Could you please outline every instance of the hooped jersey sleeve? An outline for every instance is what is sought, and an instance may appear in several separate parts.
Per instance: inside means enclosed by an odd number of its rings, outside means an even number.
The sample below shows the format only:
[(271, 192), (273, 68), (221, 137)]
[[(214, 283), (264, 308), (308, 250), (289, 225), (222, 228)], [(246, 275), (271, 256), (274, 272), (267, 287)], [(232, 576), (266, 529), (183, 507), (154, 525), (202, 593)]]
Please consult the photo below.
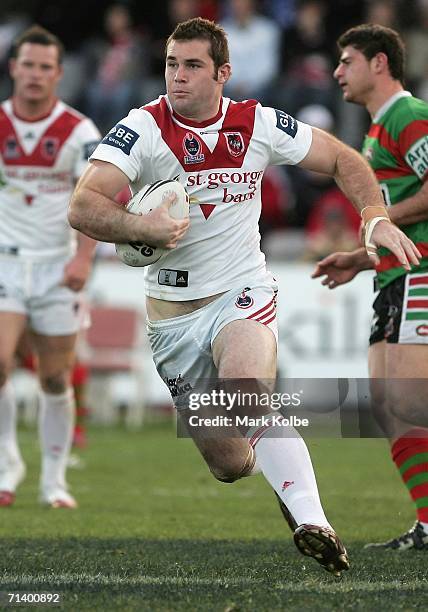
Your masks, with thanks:
[(149, 115), (141, 109), (132, 109), (126, 118), (119, 121), (104, 137), (98, 146), (92, 154), (90, 160), (95, 159), (112, 163), (120, 169), (128, 178), (131, 184), (140, 180), (143, 170), (145, 156), (150, 155), (152, 134), (152, 121)]
[(282, 110), (266, 107), (262, 107), (262, 111), (267, 133), (270, 137), (271, 149), (270, 165), (275, 165), (288, 164), (293, 165), (297, 164), (304, 159), (309, 151), (312, 141), (312, 127), (297, 120), (293, 117)]

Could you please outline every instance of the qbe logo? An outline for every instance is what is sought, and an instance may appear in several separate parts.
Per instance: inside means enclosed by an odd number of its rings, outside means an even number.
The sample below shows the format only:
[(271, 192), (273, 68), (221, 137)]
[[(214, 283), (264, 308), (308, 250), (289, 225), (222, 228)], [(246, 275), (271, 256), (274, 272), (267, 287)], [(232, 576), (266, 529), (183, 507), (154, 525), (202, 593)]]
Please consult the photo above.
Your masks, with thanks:
[(120, 149), (124, 153), (129, 156), (132, 148), (138, 139), (140, 135), (130, 128), (122, 124), (118, 124), (103, 138), (102, 143)]

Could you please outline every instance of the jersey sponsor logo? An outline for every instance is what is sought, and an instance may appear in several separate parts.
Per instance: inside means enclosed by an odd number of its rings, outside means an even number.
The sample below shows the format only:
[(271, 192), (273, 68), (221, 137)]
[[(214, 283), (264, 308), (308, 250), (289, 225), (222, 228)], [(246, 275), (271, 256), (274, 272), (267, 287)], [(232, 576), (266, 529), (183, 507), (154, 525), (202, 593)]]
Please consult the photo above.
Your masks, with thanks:
[(165, 377), (164, 380), (170, 391), (172, 398), (176, 397), (181, 396), (191, 391), (193, 387), (190, 383), (185, 383), (185, 382), (181, 374), (177, 375), (179, 376), (173, 378)]
[(187, 271), (167, 269), (160, 269), (158, 275), (158, 284), (163, 285), (177, 287), (188, 287), (188, 280), (189, 272)]
[(420, 324), (416, 329), (416, 331), (417, 335), (422, 336), (428, 336), (428, 324)]
[(55, 137), (46, 137), (41, 140), (41, 152), (42, 156), (46, 159), (53, 160), (56, 156), (59, 149), (59, 139)]
[(120, 149), (125, 154), (129, 156), (132, 148), (138, 140), (139, 134), (125, 125), (119, 123), (110, 130), (110, 132), (102, 139), (101, 143)]
[(202, 144), (199, 138), (194, 134), (190, 132), (187, 132), (183, 139), (182, 143), (184, 154), (184, 162), (187, 164), (201, 163), (205, 161), (205, 157), (203, 153), (201, 153)]
[(408, 150), (405, 156), (405, 159), (407, 163), (418, 177), (420, 180), (424, 177), (428, 169), (428, 134), (426, 134), (414, 143)]
[(275, 109), (276, 117), (277, 118), (276, 127), (286, 133), (293, 138), (296, 136), (298, 128), (298, 124), (296, 120), (291, 116), (283, 111)]
[(3, 158), (6, 160), (18, 159), (21, 155), (21, 151), (16, 138), (14, 135), (10, 135), (5, 139), (3, 147)]
[(233, 157), (237, 157), (241, 155), (244, 151), (245, 147), (243, 137), (240, 132), (223, 132), (226, 140), (227, 148), (229, 152)]
[(249, 308), (254, 304), (254, 300), (251, 296), (247, 295), (247, 292), (251, 290), (247, 286), (237, 298), (235, 302), (235, 304), (238, 308), (245, 309)]
[(83, 151), (83, 159), (88, 160), (89, 158), (95, 150), (99, 143), (98, 139), (97, 141), (91, 141), (84, 144)]

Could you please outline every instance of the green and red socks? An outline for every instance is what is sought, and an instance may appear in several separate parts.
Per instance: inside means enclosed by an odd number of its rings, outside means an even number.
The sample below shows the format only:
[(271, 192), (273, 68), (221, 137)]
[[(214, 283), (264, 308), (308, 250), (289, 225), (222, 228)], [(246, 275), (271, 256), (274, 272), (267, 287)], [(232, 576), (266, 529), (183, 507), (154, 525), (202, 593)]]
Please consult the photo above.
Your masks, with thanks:
[(415, 502), (418, 520), (423, 526), (426, 533), (428, 533), (428, 429), (414, 429), (409, 431), (403, 436), (397, 439), (393, 444), (391, 448), (391, 452), (392, 458), (397, 467), (413, 501)]

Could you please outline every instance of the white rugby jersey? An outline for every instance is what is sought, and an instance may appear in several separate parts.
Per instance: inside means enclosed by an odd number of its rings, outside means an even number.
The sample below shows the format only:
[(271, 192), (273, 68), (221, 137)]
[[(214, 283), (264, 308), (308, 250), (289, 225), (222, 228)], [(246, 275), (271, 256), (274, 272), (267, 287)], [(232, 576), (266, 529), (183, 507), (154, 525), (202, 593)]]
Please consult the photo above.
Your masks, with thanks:
[(12, 100), (7, 100), (0, 105), (0, 253), (11, 253), (20, 256), (41, 258), (72, 254), (75, 248), (75, 233), (67, 221), (67, 208), (76, 180), (82, 173), (89, 156), (99, 142), (100, 136), (93, 122), (59, 100), (49, 115), (36, 121), (23, 120), (14, 114)]
[(106, 135), (91, 157), (114, 164), (128, 176), (133, 193), (145, 184), (177, 177), (186, 188), (191, 199), (190, 214), (190, 228), (176, 248), (162, 256), (157, 262), (145, 268), (146, 294), (155, 298), (174, 301), (197, 299), (225, 291), (240, 283), (262, 278), (266, 275), (265, 258), (260, 249), (260, 238), (258, 223), (261, 211), (261, 180), (266, 167), (273, 164), (296, 164), (306, 156), (312, 141), (312, 127), (297, 121), (284, 112), (262, 106), (255, 100), (236, 102), (222, 97), (219, 113), (213, 118), (200, 124), (177, 115), (171, 108), (167, 96), (161, 98), (139, 109), (134, 109)]

